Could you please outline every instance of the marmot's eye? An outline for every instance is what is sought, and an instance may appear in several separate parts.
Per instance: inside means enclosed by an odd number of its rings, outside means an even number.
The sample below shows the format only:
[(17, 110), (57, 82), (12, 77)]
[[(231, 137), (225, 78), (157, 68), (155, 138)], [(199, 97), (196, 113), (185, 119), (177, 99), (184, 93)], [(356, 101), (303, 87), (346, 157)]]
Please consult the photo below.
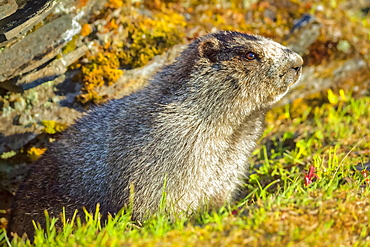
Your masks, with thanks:
[(252, 52), (248, 52), (246, 55), (246, 57), (249, 61), (250, 60), (256, 59), (256, 54)]

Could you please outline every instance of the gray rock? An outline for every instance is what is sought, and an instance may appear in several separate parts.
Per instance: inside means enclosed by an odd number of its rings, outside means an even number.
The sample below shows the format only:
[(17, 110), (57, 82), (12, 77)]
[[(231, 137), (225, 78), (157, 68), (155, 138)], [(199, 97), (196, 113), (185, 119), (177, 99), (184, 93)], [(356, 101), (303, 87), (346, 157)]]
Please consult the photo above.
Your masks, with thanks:
[(23, 1), (20, 1), (21, 3), (18, 10), (13, 14), (1, 20), (0, 21), (0, 43), (10, 40), (24, 33), (29, 30), (32, 26), (45, 18), (51, 11), (55, 5), (60, 0), (27, 0)]
[(0, 154), (13, 150), (18, 150), (19, 148), (24, 146), (36, 137), (40, 132), (35, 132), (30, 128), (29, 127), (28, 131), (21, 131), (18, 133), (11, 135), (6, 136), (4, 135), (0, 136)]
[[(63, 40), (63, 34), (72, 28), (72, 16), (66, 15), (59, 18), (28, 35), (23, 39), (3, 51), (0, 55), (0, 82), (4, 81), (15, 76), (29, 71), (54, 57), (57, 53), (59, 48), (60, 48), (69, 40)], [(52, 55), (46, 55), (51, 51)]]
[[(3, 83), (2, 87), (12, 89), (14, 90), (14, 86), (17, 87), (16, 91), (24, 91), (39, 85), (45, 82), (50, 81), (55, 79), (66, 72), (68, 67), (75, 62), (84, 55), (85, 55), (88, 50), (87, 45), (82, 45), (82, 46), (71, 52), (62, 56), (60, 59), (56, 59), (51, 62), (45, 67), (32, 73), (27, 74), (27, 75), (15, 78), (7, 81)], [(54, 52), (51, 54), (56, 55)]]
[[(23, 93), (14, 93), (9, 97), (0, 97), (0, 102), (2, 102), (4, 106), (0, 110), (0, 124), (0, 154), (11, 151), (12, 150), (17, 151), (41, 134), (43, 127), (40, 123), (43, 120), (52, 120), (70, 125), (74, 120), (82, 114), (82, 109), (75, 105), (73, 109), (71, 104), (67, 105), (64, 101), (68, 99), (67, 93), (58, 91), (58, 86), (62, 85), (68, 87), (67, 83), (71, 80), (66, 80), (66, 76), (63, 75), (50, 82), (44, 83)], [(23, 110), (24, 103), (18, 103), (23, 101), (27, 104)], [(77, 83), (69, 83), (73, 84)]]
[(301, 55), (302, 55), (308, 50), (309, 46), (313, 44), (318, 38), (320, 34), (320, 30), (322, 26), (315, 16), (311, 15), (305, 15), (299, 19), (295, 21), (295, 24), (287, 38), (287, 47), (291, 49)]
[(0, 0), (0, 20), (16, 12), (17, 11), (18, 5), (15, 1), (16, 0)]
[[(0, 160), (0, 192), (2, 188), (3, 189), (13, 194), (15, 193), (19, 183), (22, 181), (28, 169), (28, 168), (27, 164), (23, 163), (15, 165), (14, 164), (10, 164), (4, 160)], [(1, 196), (0, 194), (0, 199), (2, 199)]]

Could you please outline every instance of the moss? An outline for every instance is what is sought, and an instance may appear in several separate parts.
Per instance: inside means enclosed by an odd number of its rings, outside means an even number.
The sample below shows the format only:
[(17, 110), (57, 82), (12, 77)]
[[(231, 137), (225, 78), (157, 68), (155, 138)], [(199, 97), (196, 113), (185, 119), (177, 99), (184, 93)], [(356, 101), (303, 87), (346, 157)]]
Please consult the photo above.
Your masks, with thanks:
[(57, 122), (52, 120), (44, 120), (40, 123), (44, 126), (43, 132), (47, 133), (48, 134), (53, 134), (64, 131), (67, 127), (67, 125), (62, 123)]
[[(62, 54), (67, 54), (77, 49), (76, 41), (80, 38), (79, 35), (74, 35), (76, 36), (73, 36), (72, 40), (71, 40), (66, 44), (62, 50)], [(61, 55), (58, 55), (58, 57), (61, 57)]]
[(128, 68), (133, 68), (143, 66), (152, 58), (156, 55), (163, 53), (168, 48), (176, 44), (180, 43), (185, 36), (184, 32), (185, 22), (184, 17), (169, 9), (165, 9), (160, 12), (154, 13), (151, 17), (140, 14), (134, 11), (131, 15), (124, 15), (121, 20), (123, 28), (125, 29), (127, 33), (124, 41), (118, 45), (119, 51), (118, 49), (121, 66)]
[[(112, 85), (123, 73), (122, 68), (128, 69), (142, 66), (148, 63), (150, 59), (157, 55), (162, 53), (168, 48), (176, 44), (181, 42), (185, 35), (184, 28), (186, 23), (184, 17), (169, 9), (163, 9), (153, 12), (150, 16), (135, 8), (127, 6), (122, 8), (121, 13), (118, 17), (107, 16), (106, 24), (99, 33), (113, 33), (117, 34), (117, 38), (98, 45), (98, 54), (91, 54), (87, 56), (89, 63), (81, 66), (82, 70), (82, 79), (84, 86), (84, 93), (78, 97), (80, 102), (85, 103), (92, 101), (97, 104), (105, 101), (106, 96), (98, 94), (96, 89), (104, 85)], [(121, 7), (121, 1), (108, 1), (108, 12), (115, 8)]]
[(2, 153), (0, 156), (1, 159), (8, 159), (14, 157), (17, 153), (15, 151), (11, 150), (12, 151)]

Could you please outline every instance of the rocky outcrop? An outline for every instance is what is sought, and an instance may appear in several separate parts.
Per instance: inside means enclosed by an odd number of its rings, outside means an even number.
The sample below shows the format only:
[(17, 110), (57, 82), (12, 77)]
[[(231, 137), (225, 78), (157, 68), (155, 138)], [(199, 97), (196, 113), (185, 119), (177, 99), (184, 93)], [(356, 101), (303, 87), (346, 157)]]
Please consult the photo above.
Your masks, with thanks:
[[(69, 77), (73, 76), (73, 72), (67, 73), (67, 67), (86, 54), (88, 49), (86, 44), (81, 43), (73, 50), (65, 54), (61, 54), (62, 49), (81, 29), (81, 25), (85, 23), (94, 9), (103, 7), (104, 2), (95, 0), (85, 1), (85, 5), (81, 5), (81, 1), (67, 0), (63, 1), (55, 0), (40, 0), (36, 1), (20, 0), (18, 1), (2, 1), (0, 6), (0, 44), (3, 48), (0, 52), (0, 87), (7, 89), (10, 93), (0, 96), (0, 119), (3, 124), (0, 127), (0, 154), (11, 151), (18, 150), (39, 134), (42, 126), (36, 124), (43, 119), (57, 120), (67, 123), (72, 123), (72, 118), (78, 116), (77, 112), (83, 108), (76, 106), (77, 110), (68, 106), (73, 103), (74, 97), (82, 86), (70, 83)], [(66, 120), (64, 116), (70, 116)]]
[(42, 132), (43, 127), (39, 122), (43, 120), (53, 120), (69, 124), (82, 113), (83, 108), (77, 104), (73, 106), (75, 96), (81, 90), (81, 84), (72, 83), (70, 78), (74, 75), (74, 71), (67, 71), (69, 66), (86, 54), (88, 44), (78, 43), (75, 49), (68, 52), (61, 52), (66, 45), (81, 29), (81, 25), (87, 22), (94, 10), (101, 9), (106, 1), (91, 0), (87, 1), (71, 0), (0, 0), (0, 157), (0, 209), (7, 209), (11, 193), (14, 193), (28, 166), (22, 158), (13, 163), (11, 157), (20, 153), (27, 144), (35, 140)]

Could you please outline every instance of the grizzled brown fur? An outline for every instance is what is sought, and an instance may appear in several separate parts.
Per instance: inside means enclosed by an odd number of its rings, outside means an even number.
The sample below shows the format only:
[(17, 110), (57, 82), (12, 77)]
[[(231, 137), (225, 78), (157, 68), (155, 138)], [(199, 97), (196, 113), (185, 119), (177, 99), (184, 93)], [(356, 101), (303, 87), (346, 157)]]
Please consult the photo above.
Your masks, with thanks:
[(35, 163), (16, 195), (8, 230), (32, 236), (34, 231), (31, 221), (44, 222), (44, 210), (47, 209), (52, 216), (58, 216), (64, 206), (70, 216), (74, 209), (85, 207), (92, 212), (100, 202), (102, 214), (115, 213), (129, 202), (130, 188), (134, 189), (133, 214), (134, 219), (142, 220), (157, 211), (162, 197), (163, 188), (166, 192), (166, 211), (171, 215), (195, 210), (205, 205), (220, 206), (234, 198), (249, 168), (248, 159), (263, 131), (265, 112), (287, 92), (289, 86), (297, 81), (301, 72), (302, 60), (300, 56), (281, 45), (263, 37), (232, 32), (220, 32), (202, 37), (188, 46), (172, 65), (166, 66), (156, 74), (149, 85), (140, 91), (118, 100), (113, 100), (102, 106), (94, 109), (63, 133), (61, 139), (51, 145), (42, 158)]

